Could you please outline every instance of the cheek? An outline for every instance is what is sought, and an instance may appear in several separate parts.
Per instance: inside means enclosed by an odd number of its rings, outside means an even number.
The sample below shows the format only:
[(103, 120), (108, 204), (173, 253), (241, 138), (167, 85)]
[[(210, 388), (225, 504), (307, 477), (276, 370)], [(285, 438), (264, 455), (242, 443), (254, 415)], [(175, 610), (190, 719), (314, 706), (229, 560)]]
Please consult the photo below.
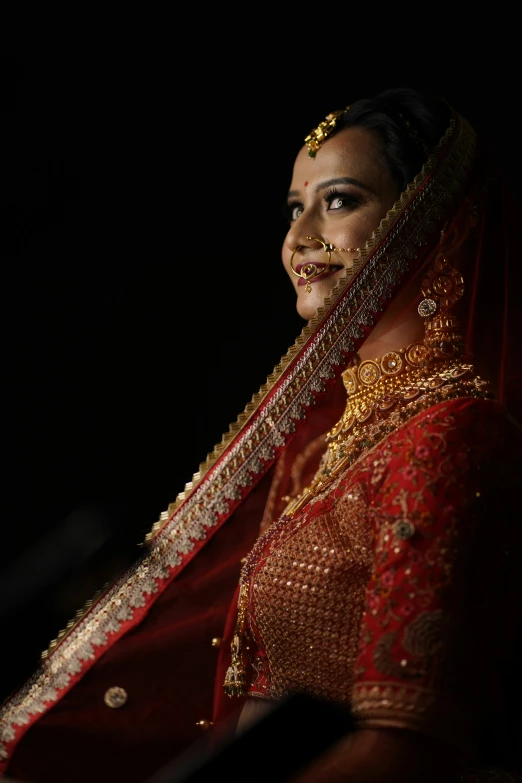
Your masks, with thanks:
[(386, 206), (382, 205), (376, 205), (358, 216), (359, 219), (352, 225), (349, 234), (346, 238), (346, 243), (354, 247), (363, 247), (372, 234), (378, 227), (388, 211)]
[(281, 256), (283, 265), (285, 270), (291, 278), (295, 278), (297, 281), (297, 277), (292, 273), (290, 261), (291, 261), (291, 252), (285, 247), (283, 247)]

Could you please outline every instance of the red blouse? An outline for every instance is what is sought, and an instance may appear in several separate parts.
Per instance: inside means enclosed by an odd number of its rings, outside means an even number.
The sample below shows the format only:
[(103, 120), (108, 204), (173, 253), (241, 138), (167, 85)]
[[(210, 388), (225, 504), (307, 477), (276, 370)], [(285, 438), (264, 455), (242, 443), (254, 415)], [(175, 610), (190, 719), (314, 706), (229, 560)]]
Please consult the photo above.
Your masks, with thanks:
[(515, 470), (520, 454), (520, 440), (496, 401), (466, 398), (432, 406), (389, 435), (291, 519), (281, 518), (266, 530), (249, 557), (248, 644), (251, 696), (277, 698), (299, 690), (350, 704), (362, 726), (417, 728), (467, 746), (503, 715), (506, 684), (503, 679), (521, 612), (519, 577), (521, 563)]

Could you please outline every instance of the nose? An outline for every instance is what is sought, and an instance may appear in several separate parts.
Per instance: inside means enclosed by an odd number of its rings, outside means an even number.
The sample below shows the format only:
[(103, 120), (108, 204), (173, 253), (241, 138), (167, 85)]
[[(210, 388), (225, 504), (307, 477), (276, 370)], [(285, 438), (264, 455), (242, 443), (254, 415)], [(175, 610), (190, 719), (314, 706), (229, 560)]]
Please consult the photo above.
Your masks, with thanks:
[(288, 252), (293, 253), (299, 247), (304, 249), (308, 248), (314, 250), (318, 249), (320, 246), (314, 237), (320, 236), (320, 233), (314, 232), (309, 225), (306, 226), (298, 220), (290, 228), (286, 236), (284, 243)]

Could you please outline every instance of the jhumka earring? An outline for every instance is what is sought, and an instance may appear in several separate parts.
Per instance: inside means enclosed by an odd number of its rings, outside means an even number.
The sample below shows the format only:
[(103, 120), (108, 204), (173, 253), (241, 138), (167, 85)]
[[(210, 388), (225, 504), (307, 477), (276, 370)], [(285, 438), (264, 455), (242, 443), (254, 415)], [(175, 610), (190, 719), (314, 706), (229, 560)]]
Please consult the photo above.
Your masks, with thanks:
[(425, 320), (425, 336), (424, 343), (433, 353), (434, 358), (450, 358), (459, 355), (463, 349), (463, 338), (457, 317), (450, 312), (456, 303), (462, 298), (464, 291), (464, 280), (462, 276), (449, 262), (443, 252), (437, 255), (430, 271), (422, 283), (421, 290), (424, 297), (418, 307), (418, 312)]
[(317, 241), (323, 246), (323, 250), (328, 256), (328, 262), (324, 268), (319, 269), (316, 264), (309, 262), (303, 265), (299, 271), (296, 271), (293, 262), (295, 254), (304, 246), (298, 246), (293, 252), (290, 261), (291, 270), (295, 275), (304, 279), (307, 284), (305, 289), (308, 294), (312, 291), (310, 280), (315, 277), (319, 277), (327, 272), (331, 265), (331, 252), (360, 252), (361, 248), (336, 248), (330, 243), (325, 242), (321, 238), (308, 236), (305, 238), (310, 241)]

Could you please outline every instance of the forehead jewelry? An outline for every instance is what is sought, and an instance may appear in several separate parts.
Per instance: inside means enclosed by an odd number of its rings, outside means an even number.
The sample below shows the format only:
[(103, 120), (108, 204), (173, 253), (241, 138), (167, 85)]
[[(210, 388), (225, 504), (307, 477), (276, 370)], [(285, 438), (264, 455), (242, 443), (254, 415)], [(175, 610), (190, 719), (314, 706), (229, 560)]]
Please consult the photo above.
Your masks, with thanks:
[(331, 264), (331, 252), (360, 252), (361, 248), (336, 248), (330, 243), (325, 242), (322, 238), (307, 236), (306, 239), (310, 241), (315, 241), (319, 243), (323, 246), (323, 250), (328, 256), (328, 260), (326, 266), (321, 269), (318, 268), (316, 264), (309, 262), (303, 265), (299, 271), (296, 271), (293, 262), (295, 254), (304, 246), (297, 246), (293, 252), (290, 261), (291, 270), (295, 275), (304, 279), (307, 282), (305, 290), (309, 294), (312, 290), (310, 280), (315, 277), (319, 277), (327, 272)]
[(331, 134), (346, 111), (350, 109), (348, 105), (345, 109), (336, 111), (329, 114), (327, 116), (317, 127), (313, 129), (305, 139), (305, 143), (308, 147), (308, 157), (315, 158), (317, 151), (326, 138)]

